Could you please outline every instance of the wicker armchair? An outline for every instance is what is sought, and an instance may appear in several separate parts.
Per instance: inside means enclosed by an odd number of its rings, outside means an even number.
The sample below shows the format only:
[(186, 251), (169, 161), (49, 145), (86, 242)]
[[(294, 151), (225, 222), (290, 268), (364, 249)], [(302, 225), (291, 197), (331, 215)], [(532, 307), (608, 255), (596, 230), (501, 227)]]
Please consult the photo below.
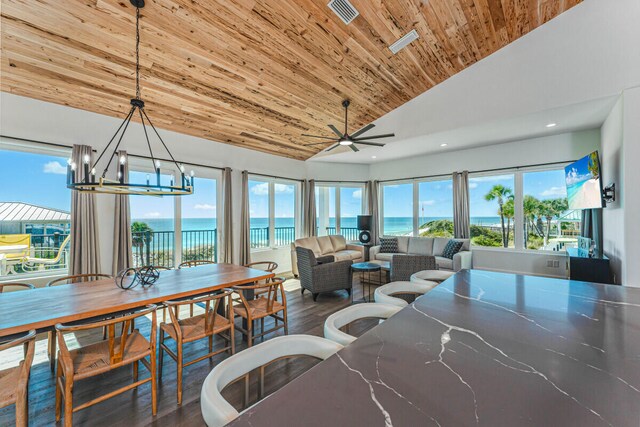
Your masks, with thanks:
[(296, 246), (297, 263), (301, 285), (301, 292), (303, 295), (305, 290), (309, 290), (312, 294), (314, 302), (320, 293), (345, 289), (350, 296), (352, 285), (351, 269), (352, 261), (348, 260), (333, 262), (333, 257), (316, 258), (312, 250)]
[(401, 255), (393, 255), (390, 265), (390, 282), (401, 281), (409, 281), (412, 274), (413, 274), (419, 271), (428, 270), (436, 270), (437, 268), (435, 256), (421, 255)]

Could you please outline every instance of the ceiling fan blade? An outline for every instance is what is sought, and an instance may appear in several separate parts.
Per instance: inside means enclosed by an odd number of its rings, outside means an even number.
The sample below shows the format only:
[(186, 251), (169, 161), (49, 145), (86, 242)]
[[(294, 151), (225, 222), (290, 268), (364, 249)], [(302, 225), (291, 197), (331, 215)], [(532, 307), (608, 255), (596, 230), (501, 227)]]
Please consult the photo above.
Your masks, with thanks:
[(361, 151), (353, 144), (350, 144), (349, 147), (355, 152)]
[(320, 145), (329, 143), (333, 143), (337, 141), (333, 140), (328, 140), (326, 141), (318, 142), (316, 143), (304, 144), (304, 146), (309, 146)]
[(330, 124), (330, 125), (327, 126), (340, 138), (343, 138), (344, 136), (335, 126)]
[[(392, 133), (390, 134), (386, 134), (378, 135), (363, 137), (360, 139), (365, 140), (376, 139), (393, 137), (396, 135)], [(357, 142), (357, 139), (355, 139), (353, 140)]]
[(338, 140), (338, 138), (327, 137), (323, 136), (313, 135), (306, 134), (302, 134), (302, 136), (307, 137), (323, 139), (328, 140)]
[(376, 143), (364, 141), (357, 141), (354, 143), (359, 144), (360, 144), (372, 146), (384, 147), (387, 144), (381, 143)]
[(334, 145), (324, 151), (328, 151), (327, 152), (332, 150), (338, 147), (341, 144), (336, 144)]
[(355, 138), (364, 133), (375, 127), (375, 124), (372, 123), (367, 125), (350, 136), (353, 138)]

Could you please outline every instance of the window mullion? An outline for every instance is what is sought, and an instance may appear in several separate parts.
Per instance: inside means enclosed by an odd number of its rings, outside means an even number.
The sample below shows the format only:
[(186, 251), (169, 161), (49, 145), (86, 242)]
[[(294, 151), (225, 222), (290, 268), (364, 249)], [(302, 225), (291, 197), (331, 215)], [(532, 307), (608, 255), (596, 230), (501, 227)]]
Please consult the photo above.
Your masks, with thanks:
[(275, 184), (272, 180), (269, 183), (269, 247), (275, 247)]
[(419, 198), (418, 183), (414, 181), (413, 183), (413, 236), (419, 236), (419, 221), (418, 217), (419, 213)]
[(514, 178), (514, 247), (517, 249), (524, 249), (524, 210), (523, 203), (524, 199), (523, 192), (523, 172), (516, 172)]
[(340, 222), (341, 213), (340, 209), (341, 199), (340, 192), (341, 194), (341, 187), (336, 185), (335, 190), (335, 204), (336, 226), (336, 234), (341, 234), (341, 220)]

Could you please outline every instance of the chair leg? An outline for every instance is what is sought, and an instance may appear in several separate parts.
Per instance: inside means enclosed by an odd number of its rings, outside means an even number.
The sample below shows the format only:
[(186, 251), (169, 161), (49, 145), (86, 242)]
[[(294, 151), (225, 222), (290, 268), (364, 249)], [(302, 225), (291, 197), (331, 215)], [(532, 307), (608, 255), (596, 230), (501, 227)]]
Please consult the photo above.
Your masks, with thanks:
[(183, 352), (182, 343), (178, 342), (176, 348), (177, 346), (177, 402), (180, 406), (182, 402), (182, 387), (183, 365)]
[(314, 302), (316, 301), (319, 294), (320, 293), (312, 293), (313, 300)]
[(28, 395), (29, 394), (25, 393), (24, 398), (20, 397), (16, 400), (15, 405), (15, 413), (16, 421), (15, 423), (16, 427), (28, 427)]
[(306, 289), (303, 287), (301, 287), (301, 295), (303, 295)]
[(162, 380), (163, 360), (164, 350), (162, 346), (164, 342), (164, 330), (160, 328), (159, 337), (159, 342), (158, 346), (159, 352), (158, 359), (158, 379)]
[[(139, 367), (139, 361), (137, 361), (132, 364), (133, 372), (133, 381), (134, 383), (138, 381)], [(137, 390), (137, 387), (136, 388)]]
[(213, 350), (213, 335), (211, 335), (208, 337), (209, 345), (209, 352), (210, 354)]
[(64, 427), (72, 427), (73, 423), (73, 407), (72, 403), (73, 401), (72, 396), (72, 392), (73, 384), (65, 376), (64, 387), (65, 385), (64, 400)]
[(285, 335), (288, 335), (288, 320), (286, 308), (284, 311), (283, 309), (283, 313), (284, 331)]
[(154, 417), (157, 413), (157, 381), (156, 358), (156, 349), (152, 347), (151, 349), (150, 360), (151, 370), (150, 374), (151, 378), (152, 407), (152, 414)]
[(253, 342), (253, 319), (248, 319), (247, 324), (247, 337), (248, 347), (251, 347)]
[(264, 334), (264, 331), (265, 317), (261, 318), (261, 335), (262, 341), (263, 343), (265, 338)]
[(346, 290), (348, 294), (348, 296), (351, 296), (352, 291), (351, 288), (347, 288)]
[(234, 355), (235, 353), (235, 329), (233, 321), (232, 324), (230, 331), (230, 339), (231, 347), (230, 352), (231, 350), (231, 355)]
[(60, 383), (59, 378), (60, 380), (62, 370), (58, 364), (58, 368), (55, 379), (55, 418), (56, 422), (59, 422), (61, 418), (62, 400), (62, 392)]
[(48, 352), (51, 372), (55, 372), (56, 354), (56, 332), (54, 331), (49, 331), (48, 334)]

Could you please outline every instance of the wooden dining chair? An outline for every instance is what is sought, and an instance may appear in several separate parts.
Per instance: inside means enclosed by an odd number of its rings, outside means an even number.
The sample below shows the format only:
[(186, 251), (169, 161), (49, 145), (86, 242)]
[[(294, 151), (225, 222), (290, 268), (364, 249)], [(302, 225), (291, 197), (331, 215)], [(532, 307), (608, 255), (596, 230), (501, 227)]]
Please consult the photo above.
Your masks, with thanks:
[[(58, 285), (81, 283), (99, 280), (114, 277), (109, 275), (96, 273), (90, 273), (88, 274), (82, 274), (65, 276), (49, 281), (46, 285), (47, 287), (60, 286)], [(55, 330), (53, 330), (48, 332), (48, 353), (51, 371), (54, 372), (56, 364), (55, 362), (56, 350), (56, 345)], [(103, 329), (103, 339), (106, 339), (106, 329)]]
[(216, 262), (215, 261), (207, 260), (192, 260), (188, 261), (185, 261), (181, 263), (178, 267), (179, 269), (195, 267), (197, 266), (211, 264), (216, 264)]
[[(73, 413), (103, 401), (151, 381), (152, 413), (155, 417), (157, 410), (156, 332), (156, 305), (150, 305), (142, 309), (121, 317), (85, 324), (66, 325), (57, 324), (56, 329), (59, 348), (56, 382), (55, 410), (56, 422), (61, 421), (62, 405), (64, 400), (64, 427), (71, 427)], [(133, 382), (117, 390), (108, 393), (77, 406), (73, 407), (73, 395), (74, 383), (79, 380), (95, 377), (127, 365), (132, 365), (133, 373)], [(90, 330), (105, 327), (109, 330), (107, 339), (71, 350), (67, 346), (64, 338), (65, 334)], [(152, 315), (150, 328), (149, 339), (145, 338), (137, 329), (131, 330), (129, 326), (131, 321), (150, 314)], [(150, 371), (150, 378), (139, 380), (138, 374), (140, 362)], [(116, 336), (116, 324), (125, 323), (120, 336)]]
[[(190, 268), (199, 266), (204, 265), (216, 264), (216, 262), (215, 261), (207, 260), (192, 260), (188, 261), (185, 261), (180, 264), (179, 263), (178, 269)], [(194, 305), (193, 303), (190, 307), (190, 316), (194, 316)], [(167, 319), (163, 318), (163, 321)]]
[[(170, 355), (177, 363), (177, 401), (180, 406), (182, 402), (182, 384), (183, 368), (228, 350), (232, 356), (235, 352), (235, 340), (233, 315), (231, 311), (232, 303), (231, 296), (233, 292), (229, 289), (219, 293), (186, 300), (174, 301), (168, 301), (164, 303), (170, 313), (171, 323), (161, 322), (160, 327), (159, 350), (159, 378), (162, 379), (163, 359), (164, 352)], [(208, 337), (209, 353), (188, 362), (183, 362), (184, 344), (200, 340)], [(203, 314), (180, 319), (180, 308), (187, 305), (192, 305), (196, 303), (205, 304), (205, 310)], [(226, 346), (213, 352), (213, 339), (215, 335), (220, 335), (226, 341)], [(167, 337), (173, 339), (176, 343), (176, 354), (166, 344)], [(228, 335), (223, 334), (228, 331)]]
[(25, 357), (17, 366), (0, 371), (0, 409), (15, 403), (15, 418), (17, 427), (28, 427), (28, 388), (29, 376), (34, 356), (36, 332), (35, 330), (31, 330), (24, 336), (8, 342), (0, 344), (0, 353), (6, 350), (20, 346), (24, 346)]
[[(276, 331), (282, 327), (286, 336), (288, 332), (287, 309), (286, 298), (283, 285), (284, 281), (280, 278), (276, 278), (269, 282), (265, 283), (257, 283), (252, 285), (234, 286), (233, 289), (239, 296), (239, 300), (241, 303), (233, 307), (234, 317), (240, 317), (246, 320), (247, 329), (236, 326), (236, 329), (243, 333), (247, 338), (248, 346), (251, 347), (254, 339)], [(264, 331), (264, 320), (269, 317), (273, 318), (275, 325), (271, 330)], [(248, 300), (245, 296), (244, 292), (252, 290), (260, 294), (253, 300)], [(254, 334), (254, 320), (260, 320), (261, 324), (261, 332), (258, 334)], [(282, 301), (278, 301), (277, 296), (279, 292)], [(283, 322), (278, 325), (278, 321)]]
[(0, 283), (0, 293), (2, 293), (12, 288), (16, 288), (15, 291), (22, 290), (30, 290), (35, 289), (35, 286), (31, 284), (14, 282), (10, 282), (8, 283)]
[[(278, 263), (271, 261), (259, 261), (246, 264), (245, 263), (244, 267), (262, 270), (271, 273), (275, 271), (278, 267)], [(260, 282), (264, 283), (269, 282), (273, 280), (273, 278), (268, 278)], [(259, 292), (254, 292), (254, 295), (258, 295), (259, 293), (266, 292), (266, 290)], [(259, 281), (255, 283), (260, 283)]]

